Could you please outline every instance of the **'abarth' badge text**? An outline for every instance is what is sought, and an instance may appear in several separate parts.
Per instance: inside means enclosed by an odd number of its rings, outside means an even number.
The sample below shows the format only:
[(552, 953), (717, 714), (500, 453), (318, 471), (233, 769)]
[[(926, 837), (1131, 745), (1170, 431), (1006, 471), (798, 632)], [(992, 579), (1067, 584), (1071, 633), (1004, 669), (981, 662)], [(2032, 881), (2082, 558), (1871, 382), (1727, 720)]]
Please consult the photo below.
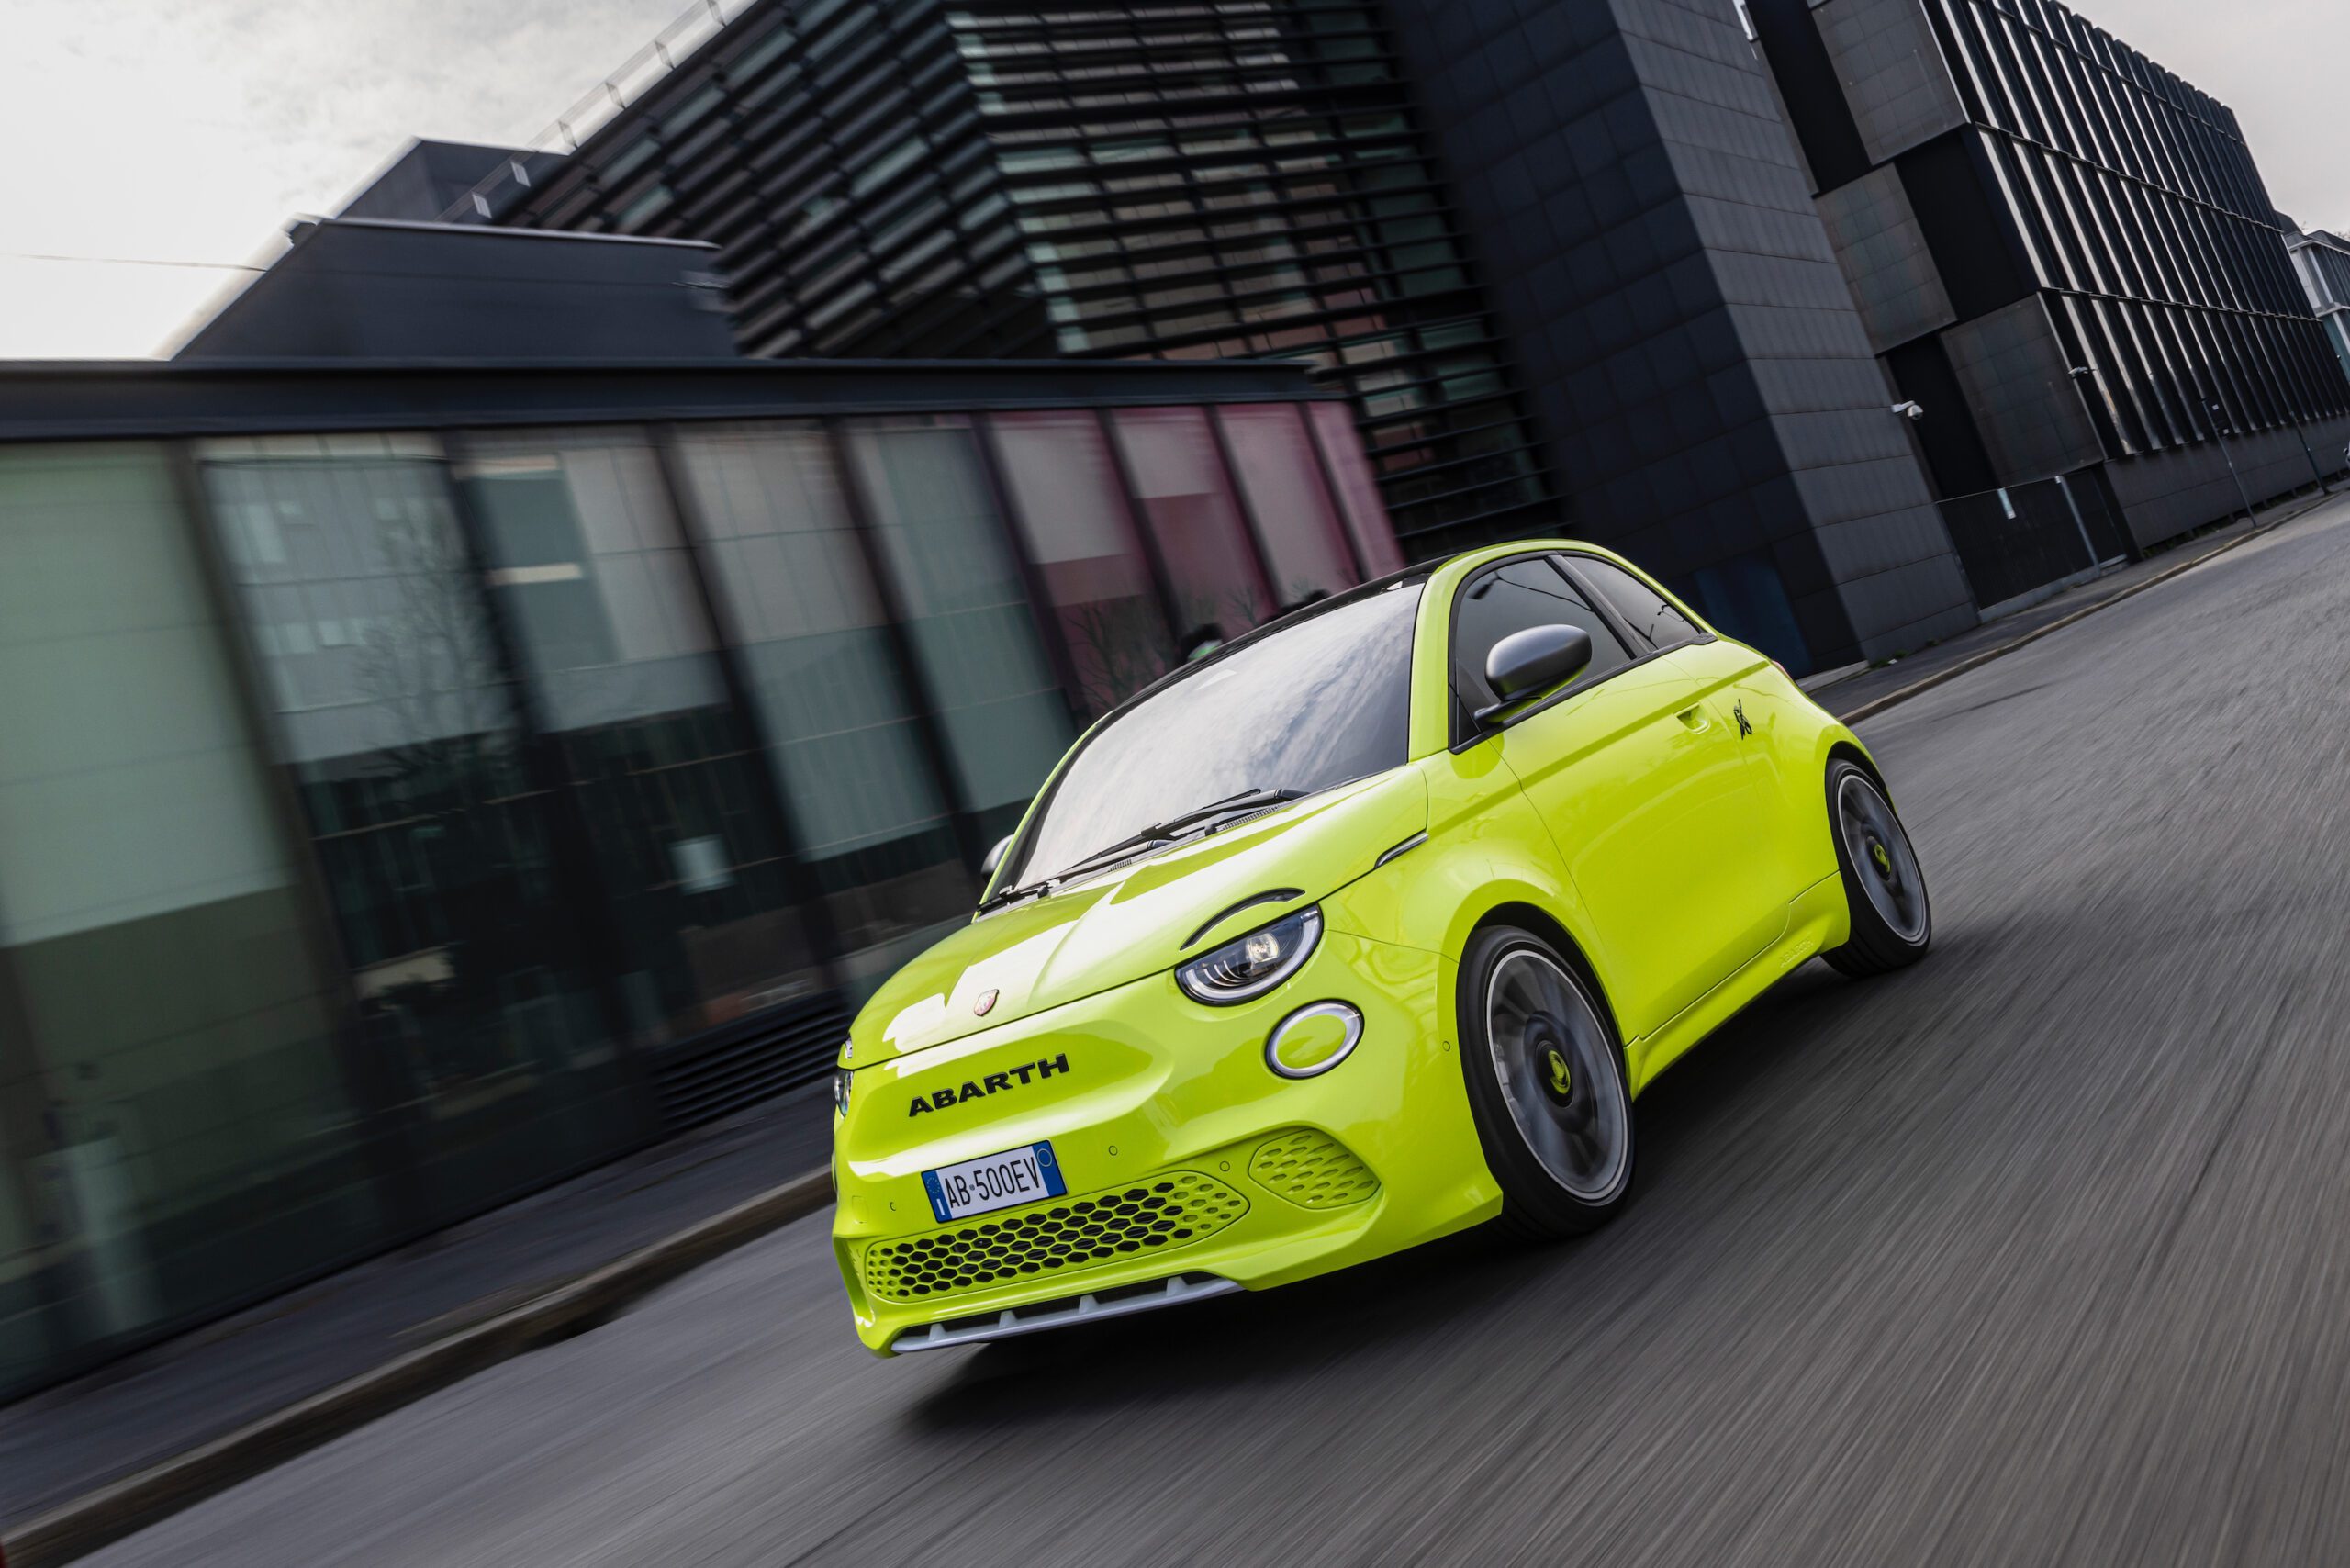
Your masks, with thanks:
[(1020, 1087), (1071, 1070), (1065, 1052), (1054, 1058), (1018, 1065), (1001, 1072), (986, 1074), (980, 1080), (963, 1082), (959, 1088), (942, 1088), (926, 1096), (916, 1094), (911, 1101), (910, 1116), (946, 1109), (956, 1104), (1014, 1089), (1014, 1078)]

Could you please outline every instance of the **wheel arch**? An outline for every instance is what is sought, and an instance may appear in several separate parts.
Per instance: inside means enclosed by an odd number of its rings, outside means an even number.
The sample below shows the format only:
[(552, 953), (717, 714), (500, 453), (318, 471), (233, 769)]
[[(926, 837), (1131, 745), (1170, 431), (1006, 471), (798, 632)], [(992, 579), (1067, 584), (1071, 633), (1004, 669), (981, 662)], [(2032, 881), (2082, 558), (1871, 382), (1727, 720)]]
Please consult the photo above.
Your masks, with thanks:
[(1459, 951), (1465, 953), (1469, 942), (1484, 930), (1500, 926), (1512, 926), (1529, 931), (1551, 945), (1589, 989), (1616, 1037), (1619, 1052), (1627, 1045), (1610, 997), (1587, 950), (1561, 919), (1537, 903), (1513, 899), (1493, 904), (1477, 916), (1462, 937)]
[(1882, 770), (1873, 757), (1856, 739), (1848, 734), (1833, 738), (1823, 758), (1820, 769), (1823, 780), (1828, 767), (1839, 759), (1852, 762), (1869, 777), (1889, 802), (1892, 799), (1892, 793)]

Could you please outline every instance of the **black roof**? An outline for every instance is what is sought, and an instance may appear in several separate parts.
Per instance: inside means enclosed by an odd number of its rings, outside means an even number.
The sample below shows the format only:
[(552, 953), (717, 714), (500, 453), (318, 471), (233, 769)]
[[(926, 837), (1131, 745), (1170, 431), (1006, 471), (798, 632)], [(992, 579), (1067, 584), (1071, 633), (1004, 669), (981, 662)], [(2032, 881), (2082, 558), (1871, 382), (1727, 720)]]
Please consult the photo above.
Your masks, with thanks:
[(0, 361), (0, 442), (524, 425), (803, 417), (836, 414), (1293, 400), (1331, 397), (1312, 387), (1304, 364), (1288, 361), (669, 360), (626, 363), (337, 360), (312, 361)]

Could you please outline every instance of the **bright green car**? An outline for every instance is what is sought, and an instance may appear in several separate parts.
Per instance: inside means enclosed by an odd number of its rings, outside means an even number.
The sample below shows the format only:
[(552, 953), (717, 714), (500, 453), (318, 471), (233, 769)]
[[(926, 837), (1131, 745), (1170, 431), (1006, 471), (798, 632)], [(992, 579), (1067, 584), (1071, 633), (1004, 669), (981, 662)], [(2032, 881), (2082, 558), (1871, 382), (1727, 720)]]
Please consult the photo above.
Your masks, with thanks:
[(1931, 927), (1919, 865), (1867, 750), (1767, 658), (1722, 636), (1619, 557), (1585, 544), (1537, 541), (1485, 550), (1384, 578), (1297, 611), (1177, 670), (1101, 720), (1063, 759), (995, 861), (976, 918), (887, 981), (856, 1020), (837, 1075), (835, 1249), (862, 1340), (882, 1354), (963, 1344), (1300, 1280), (1499, 1217), (1536, 1238), (1588, 1230), (1625, 1204), (1634, 1169), (1634, 1097), (1670, 1061), (1810, 956), (1861, 975), (1916, 961)]

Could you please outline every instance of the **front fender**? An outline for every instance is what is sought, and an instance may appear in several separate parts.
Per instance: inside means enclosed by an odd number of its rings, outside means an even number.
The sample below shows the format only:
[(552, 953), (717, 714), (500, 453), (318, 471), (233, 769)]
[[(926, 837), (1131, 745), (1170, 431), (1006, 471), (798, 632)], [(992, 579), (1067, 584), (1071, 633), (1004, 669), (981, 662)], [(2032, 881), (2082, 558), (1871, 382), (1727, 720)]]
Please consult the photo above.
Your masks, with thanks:
[(1423, 764), (1429, 786), (1429, 825), (1426, 840), (1322, 901), (1330, 927), (1369, 939), (1431, 951), (1442, 958), (1440, 1018), (1452, 1019), (1458, 961), (1472, 934), (1497, 911), (1512, 906), (1530, 906), (1556, 923), (1589, 965), (1605, 992), (1610, 988), (1611, 958), (1531, 801), (1488, 747), (1456, 756), (1445, 752)]

